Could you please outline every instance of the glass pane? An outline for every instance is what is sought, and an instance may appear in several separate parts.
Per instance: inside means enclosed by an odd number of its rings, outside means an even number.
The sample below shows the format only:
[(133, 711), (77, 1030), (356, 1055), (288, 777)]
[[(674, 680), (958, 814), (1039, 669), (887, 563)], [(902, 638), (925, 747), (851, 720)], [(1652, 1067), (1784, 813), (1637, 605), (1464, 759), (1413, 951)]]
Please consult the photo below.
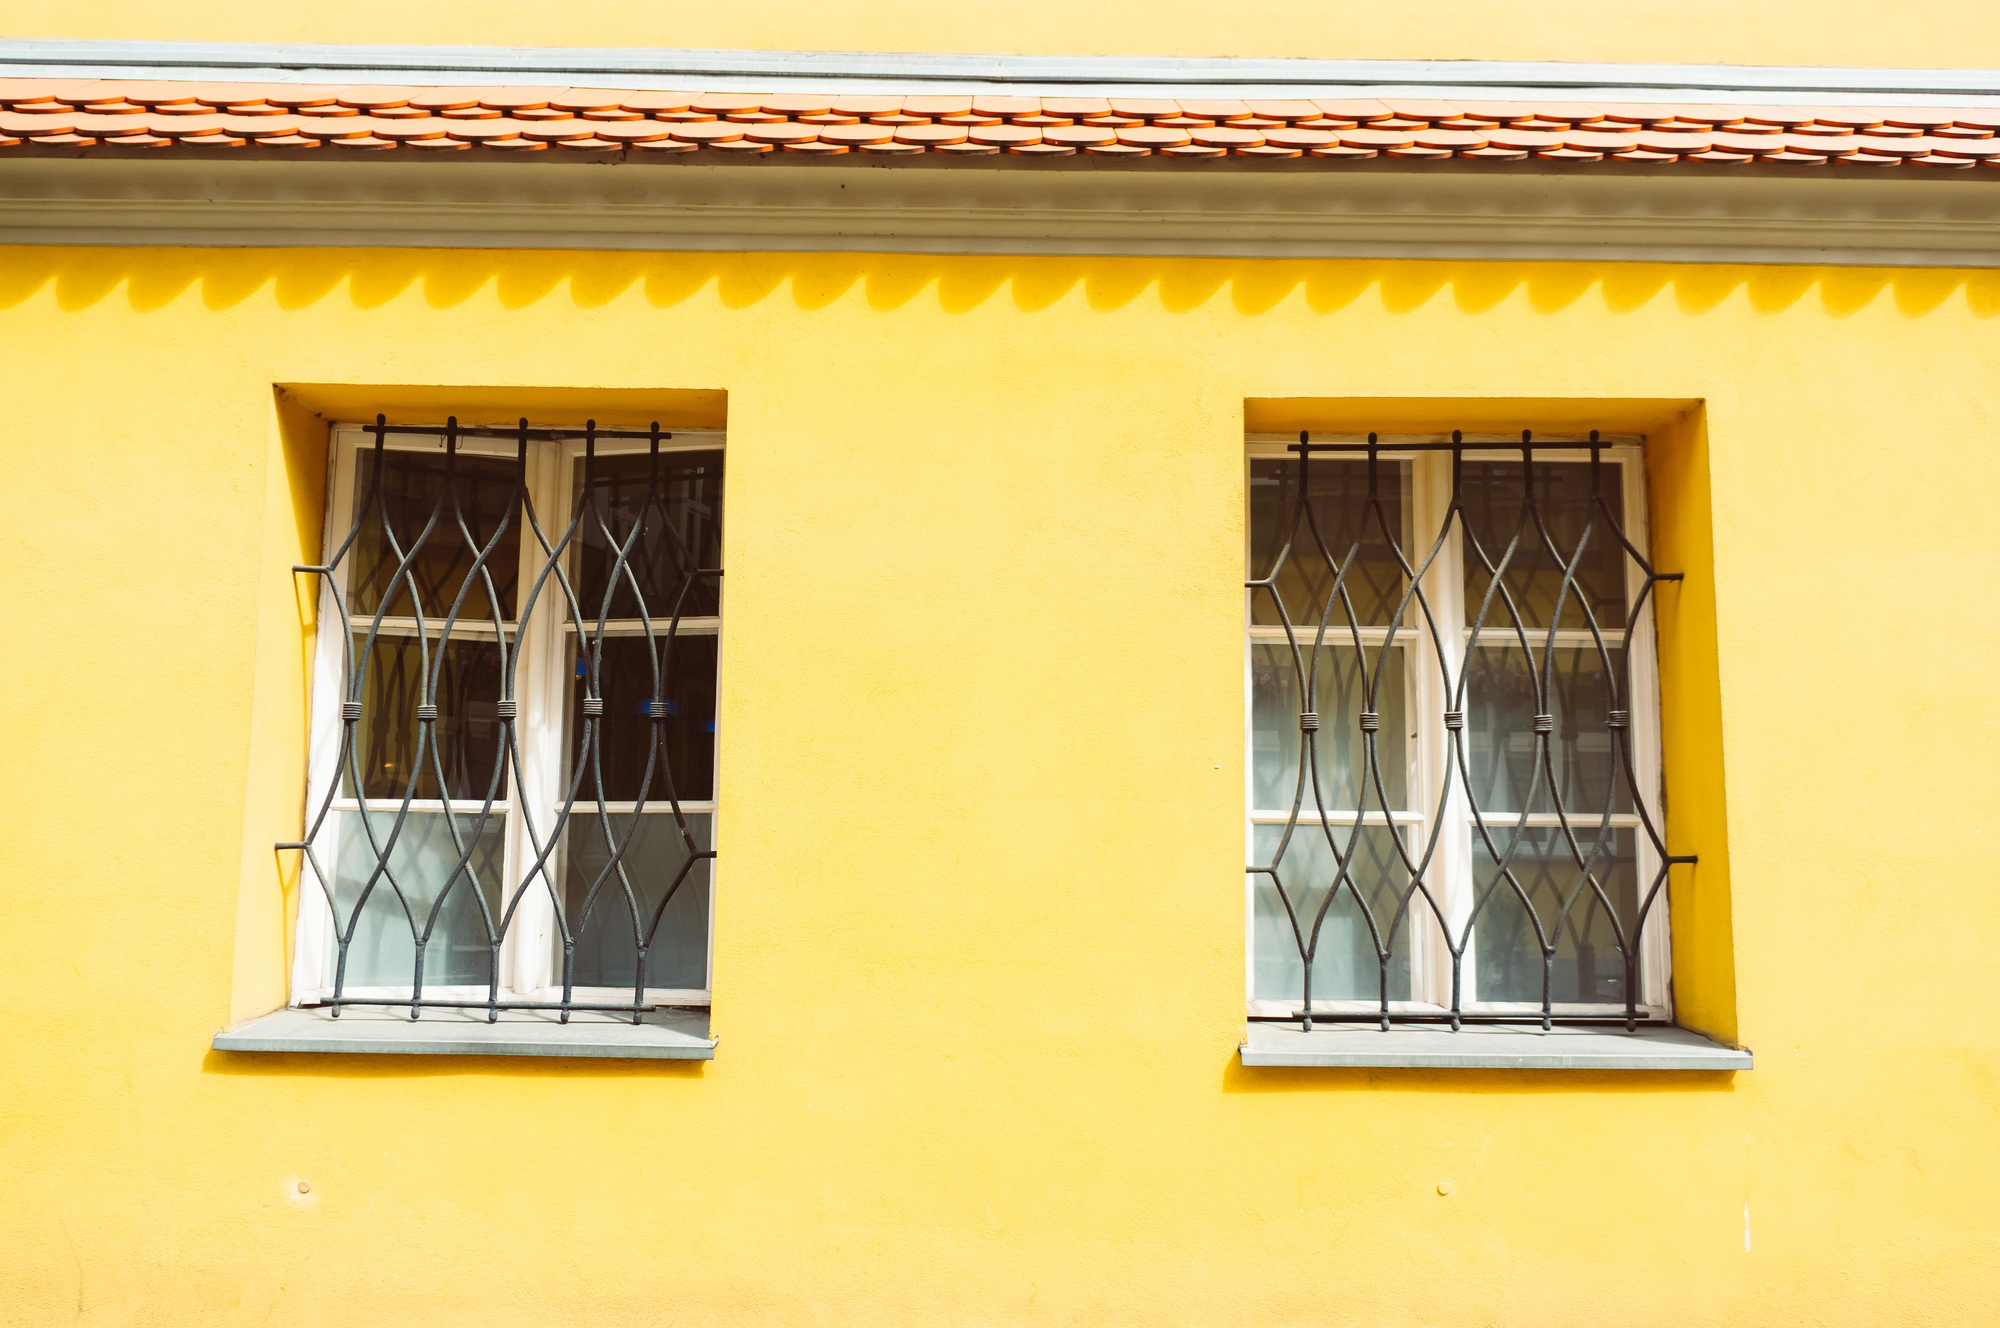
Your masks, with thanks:
[[(1378, 462), (1379, 517), (1368, 508), (1368, 467), (1364, 460), (1339, 459), (1315, 454), (1310, 461), (1308, 488), (1310, 523), (1300, 515), (1298, 459), (1253, 459), (1250, 473), (1251, 579), (1267, 577), (1289, 538), (1293, 544), (1274, 585), (1295, 627), (1319, 624), (1339, 566), (1352, 564), (1343, 585), (1359, 625), (1387, 625), (1400, 602), (1408, 583), (1382, 528), (1385, 523), (1407, 550), (1410, 542), (1407, 525), (1409, 469), (1407, 462)], [(1252, 622), (1274, 626), (1282, 621), (1268, 589), (1252, 593)], [(1348, 611), (1336, 601), (1330, 622), (1348, 625)], [(1417, 625), (1420, 612), (1413, 603), (1403, 624)]]
[[(1625, 1004), (1624, 962), (1618, 939), (1621, 924), (1629, 945), (1639, 903), (1634, 832), (1591, 828), (1576, 831), (1577, 853), (1592, 864), (1592, 873), (1618, 919), (1617, 925), (1587, 880), (1559, 828), (1522, 830), (1508, 864), (1539, 921), (1542, 933), (1556, 937), (1551, 986), (1553, 1002)], [(1534, 919), (1499, 869), (1493, 847), (1504, 855), (1515, 842), (1514, 830), (1494, 831), (1492, 849), (1475, 830), (1473, 837), (1475, 899), (1485, 901), (1474, 922), (1477, 1000), (1541, 1003), (1543, 996), (1543, 954)], [(1656, 900), (1646, 925), (1663, 926), (1664, 901)]]
[[(1587, 602), (1601, 630), (1622, 629), (1625, 619), (1625, 571), (1628, 558), (1615, 533), (1592, 503), (1591, 468), (1587, 462), (1534, 462), (1532, 473), (1534, 509), (1540, 516), (1542, 529), (1538, 529), (1527, 504), (1529, 486), (1519, 461), (1468, 461), (1463, 464), (1460, 492), (1468, 540), (1464, 551), (1467, 623), (1477, 621), (1492, 578), (1485, 564), (1499, 565), (1512, 542), (1515, 549), (1507, 561), (1502, 582), (1525, 626), (1548, 628), (1565, 567), (1589, 525), (1589, 538), (1558, 627), (1582, 629), (1589, 625), (1580, 605)], [(1623, 523), (1620, 467), (1608, 462), (1601, 466), (1604, 506), (1614, 520)], [(1482, 637), (1513, 632), (1514, 619), (1498, 592), (1482, 618)], [(1562, 556), (1561, 562), (1549, 552), (1543, 531)]]
[[(419, 799), (485, 799), (491, 787), (496, 797), (505, 797), (504, 746), (497, 707), (501, 692), (500, 650), (497, 641), (453, 638), (439, 652), (433, 639), (429, 666), (437, 672), (435, 746), (424, 751), (413, 795)], [(356, 797), (354, 767), (358, 765), (366, 797), (402, 799), (408, 788), (421, 730), (416, 711), (424, 692), (424, 662), (417, 637), (380, 633), (364, 657), (366, 633), (357, 633), (353, 640), (354, 662), (364, 667), (361, 720), (355, 725), (355, 758), (342, 773), (343, 796)], [(503, 772), (496, 788), (495, 772)]]
[[(581, 457), (576, 464), (576, 482), (584, 503), (577, 541), (576, 587), (584, 619), (641, 617), (635, 582), (648, 614), (659, 623), (671, 618), (678, 602), (683, 616), (715, 616), (719, 611), (719, 577), (689, 578), (694, 571), (721, 567), (722, 451), (661, 452), (656, 459), (647, 454), (599, 457), (587, 464)], [(619, 545), (631, 537), (635, 524), (643, 527), (632, 544), (607, 609), (606, 594), (612, 586)]]
[[(1483, 813), (1554, 812), (1549, 780), (1538, 757), (1534, 724), (1544, 651), (1480, 647), (1468, 655), (1465, 747), (1472, 799)], [(1622, 757), (1615, 754), (1612, 732), (1604, 726), (1610, 708), (1612, 678), (1597, 647), (1557, 647), (1550, 655), (1550, 713), (1554, 723), (1548, 752), (1562, 809), (1587, 821), (1612, 812), (1630, 812), (1633, 800)], [(1622, 683), (1622, 651), (1609, 652)]]
[[(435, 523), (385, 609), (387, 616), (412, 617), (418, 605), (428, 619), (442, 620), (461, 591), (475, 558), (516, 507), (519, 464), (515, 459), (459, 454), (450, 490), (456, 501), (447, 501), (446, 457), (440, 452), (384, 451), (379, 489), (374, 487), (376, 454), (366, 446), (359, 452), (355, 491), (355, 515), (361, 529), (350, 552), (349, 612), (370, 617), (382, 608), (401, 556), (408, 554), (435, 516)], [(503, 620), (512, 621), (519, 559), (519, 517), (517, 513), (485, 564)], [(475, 581), (460, 611), (461, 619), (494, 621), (494, 605), (482, 581)], [(458, 527), (461, 515), (473, 542)], [(414, 605), (408, 589), (413, 582), (418, 596)]]
[[(565, 845), (564, 910), (576, 942), (575, 981), (578, 986), (608, 986), (630, 989), (634, 983), (637, 953), (635, 938), (652, 925), (652, 916), (666, 890), (673, 885), (689, 854), (672, 814), (610, 815), (609, 827), (594, 813), (576, 815), (567, 825)], [(653, 988), (706, 989), (710, 862), (704, 860), (691, 869), (668, 904), (648, 952), (646, 986)], [(691, 814), (687, 820), (701, 852), (711, 847), (711, 817)], [(623, 883), (616, 872), (606, 875), (615, 843), (632, 837), (622, 859)], [(586, 911), (585, 903), (595, 882), (598, 888)]]
[[(1435, 926), (1427, 911), (1396, 916), (1410, 882), (1388, 827), (1363, 827), (1355, 846), (1349, 878), (1367, 904), (1365, 914), (1353, 890), (1343, 883), (1321, 923), (1313, 968), (1313, 1000), (1380, 1000), (1382, 968), (1368, 916), (1392, 955), (1387, 966), (1389, 1000), (1410, 1000), (1410, 962), (1413, 928)], [(1270, 874), (1253, 873), (1254, 997), (1259, 1000), (1299, 1002), (1303, 994), (1304, 964), (1290, 918)], [(1336, 859), (1324, 833), (1307, 824), (1294, 834), (1276, 868), (1298, 919), (1298, 932), (1311, 942), (1313, 921), (1336, 878)], [(1260, 825), (1253, 828), (1257, 865), (1271, 867), (1284, 827)], [(1334, 842), (1346, 853), (1354, 828), (1332, 827)], [(1420, 896), (1412, 909), (1424, 909)]]
[[(1319, 806), (1327, 810), (1383, 809), (1383, 797), (1368, 774), (1359, 718), (1367, 699), (1363, 664), (1371, 672), (1382, 665), (1375, 692), (1381, 726), (1377, 734), (1377, 760), (1389, 810), (1406, 809), (1408, 727), (1403, 649), (1391, 648), (1385, 659), (1379, 647), (1358, 653), (1351, 645), (1325, 647), (1317, 652), (1319, 662), (1314, 701), (1320, 724), (1315, 743), (1319, 780), (1319, 802), (1309, 781), (1302, 806), (1309, 812)], [(1293, 804), (1301, 763), (1300, 665), (1310, 673), (1314, 651), (1302, 648), (1296, 659), (1289, 645), (1259, 643), (1251, 646), (1252, 688), (1253, 803), (1259, 810), (1288, 810)]]
[[(344, 985), (409, 987), (414, 980), (415, 938), (430, 929), (425, 958), (424, 984), (488, 984), (492, 953), (481, 895), (498, 926), (504, 814), (496, 812), (482, 820), (477, 814), (410, 812), (395, 839), (395, 811), (367, 813), (340, 813), (335, 878), (336, 921), (342, 931), (353, 925)], [(375, 871), (381, 849), (388, 849), (388, 869), (376, 881), (356, 920), (356, 904)], [(442, 894), (446, 902), (433, 925), (429, 914)], [(458, 869), (462, 850), (472, 849), (466, 868)], [(455, 816), (458, 835), (455, 843), (450, 818)]]
[[(717, 637), (710, 635), (677, 635), (668, 660), (665, 636), (657, 636), (650, 650), (644, 636), (604, 637), (599, 656), (599, 686), (605, 709), (599, 727), (599, 759), (605, 799), (615, 801), (636, 800), (644, 780), (656, 729), (647, 711), (655, 690), (655, 659), (668, 665), (660, 680), (668, 714), (659, 728), (668, 769), (654, 766), (647, 803), (668, 801), (667, 774), (671, 771), (673, 792), (684, 802), (713, 798)], [(572, 657), (573, 682), (568, 703), (568, 748), (574, 761), (582, 732), (582, 708), (588, 664), (588, 640)], [(598, 786), (587, 770), (578, 797), (586, 802), (595, 799)]]

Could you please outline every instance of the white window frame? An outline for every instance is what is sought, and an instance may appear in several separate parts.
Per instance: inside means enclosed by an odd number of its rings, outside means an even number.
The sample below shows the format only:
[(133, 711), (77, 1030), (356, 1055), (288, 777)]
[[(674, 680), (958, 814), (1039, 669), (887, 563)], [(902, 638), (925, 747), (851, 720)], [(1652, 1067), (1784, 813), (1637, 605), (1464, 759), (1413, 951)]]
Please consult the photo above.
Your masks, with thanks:
[[(1396, 824), (1420, 848), (1439, 804), (1451, 747), (1443, 723), (1442, 669), (1415, 599), (1394, 638), (1405, 654), (1406, 713), (1416, 718), (1407, 786), (1409, 810), (1387, 817), (1378, 809), (1360, 813), (1363, 824)], [(1653, 597), (1649, 595), (1633, 621), (1627, 676), (1628, 740), (1640, 798), (1660, 830), (1661, 754), (1659, 685)], [(1443, 442), (1437, 435), (1377, 435), (1382, 462), (1409, 463), (1410, 562), (1418, 565), (1436, 536), (1451, 498), (1451, 453), (1407, 448), (1407, 444)], [(1406, 999), (1389, 1001), (1391, 1014), (1446, 1015), (1450, 1012), (1451, 960), (1442, 932), (1418, 898), (1406, 919), (1397, 949), (1411, 958), (1411, 991)], [(1458, 779), (1442, 811), (1449, 828), (1438, 847), (1440, 904), (1455, 931), (1462, 930), (1474, 904), (1471, 815)], [(1255, 807), (1254, 644), (1284, 643), (1284, 628), (1253, 623), (1255, 592), (1245, 591), (1244, 702), (1246, 863), (1257, 864), (1256, 828), (1288, 821), (1290, 810)], [(1636, 1014), (1644, 1021), (1673, 1019), (1668, 887), (1663, 885), (1646, 918), (1640, 945)], [(1643, 436), (1601, 436), (1602, 463), (1618, 465), (1625, 539), (1651, 560)], [(1456, 523), (1422, 587), (1440, 624), (1466, 621), (1461, 533)], [(1256, 993), (1256, 897), (1259, 875), (1245, 872), (1245, 1009), (1257, 1018), (1297, 1016), (1299, 1000), (1259, 999)], [(1244, 560), (1246, 581), (1269, 571), (1255, 566), (1250, 507), (1252, 461), (1280, 458), (1296, 462), (1296, 434), (1248, 434), (1244, 462)], [(1540, 1002), (1477, 1001), (1476, 951), (1469, 941), (1460, 964), (1467, 1015), (1541, 1016)], [(1640, 900), (1660, 872), (1660, 857), (1633, 812), (1612, 815), (1611, 826), (1634, 831)], [(1466, 434), (1466, 461), (1520, 461), (1519, 436)], [(1579, 436), (1536, 436), (1535, 461), (1588, 464), (1590, 454)], [(1623, 1017), (1624, 1003), (1557, 1003), (1550, 1010), (1555, 1017)], [(1370, 1015), (1380, 1013), (1378, 1001), (1313, 999), (1314, 1015)], [(1442, 632), (1454, 677), (1462, 663), (1466, 630)], [(1633, 604), (1645, 583), (1644, 574), (1626, 557), (1626, 603)], [(1480, 646), (1520, 647), (1490, 622), (1481, 632)], [(1588, 629), (1559, 631), (1556, 643), (1595, 647)], [(1361, 629), (1363, 644), (1377, 651), (1390, 637), (1387, 627)], [(1326, 639), (1333, 644), (1352, 641), (1351, 630), (1337, 613)], [(1488, 826), (1509, 829), (1520, 822), (1518, 813), (1488, 813)], [(1352, 828), (1356, 814), (1336, 811), (1326, 816), (1327, 825)], [(1324, 434), (1315, 441), (1365, 443), (1364, 435)], [(1529, 827), (1560, 824), (1553, 812), (1529, 815)], [(1314, 809), (1300, 810), (1301, 832), (1317, 823)], [(1309, 648), (1310, 630), (1297, 634)], [(1607, 644), (1623, 633), (1605, 632)]]
[[(534, 801), (536, 830), (546, 839), (566, 786), (567, 636), (575, 631), (559, 588), (551, 581), (537, 602), (525, 633), (517, 632), (516, 730)], [(352, 553), (320, 584), (310, 705), (306, 814), (315, 814), (338, 783), (346, 665), (335, 593), (346, 600)], [(560, 943), (553, 906), (540, 883), (528, 890), (501, 945), (500, 1001), (554, 1002), (562, 999)], [(294, 938), (291, 1004), (300, 1007), (333, 999), (337, 923), (323, 891), (304, 869)], [(573, 514), (576, 465), (586, 446), (581, 437), (528, 443), (527, 485), (543, 534), (553, 545)], [(331, 429), (322, 559), (330, 558), (353, 525), (359, 456), (376, 444), (372, 428), (340, 423)], [(518, 887), (520, 870), (534, 858), (511, 768), (493, 812), (504, 810), (503, 905)], [(708, 928), (703, 964), (709, 981), (701, 988), (646, 987), (647, 1004), (709, 1005), (713, 987), (713, 927), (717, 859), (708, 860)], [(339, 814), (359, 810), (356, 800), (336, 797), (312, 848), (329, 873), (335, 873)], [(675, 430), (660, 442), (661, 453), (726, 450), (721, 430)], [(545, 556), (531, 531), (521, 529), (517, 614)], [(460, 435), (460, 454), (515, 459), (519, 446), (510, 439)], [(389, 433), (385, 450), (443, 454), (446, 441), (437, 435)], [(488, 986), (425, 982), (425, 999), (486, 1001)], [(576, 986), (571, 998), (578, 1003), (630, 1003), (631, 987)], [(717, 676), (723, 668), (720, 615), (680, 619), (680, 635), (717, 635)], [(359, 986), (348, 983), (341, 1001), (407, 998), (410, 986)], [(646, 439), (598, 438), (595, 451), (601, 457), (647, 453)], [(412, 800), (410, 810), (479, 812), (482, 800)], [(493, 637), (492, 621), (467, 613), (453, 628), (454, 635)], [(710, 799), (680, 801), (683, 813), (708, 816), (712, 848), (716, 808), (712, 786)], [(605, 637), (638, 632), (639, 620), (608, 620)], [(644, 814), (672, 816), (671, 803), (655, 797)], [(548, 864), (552, 880), (564, 879), (560, 845)], [(595, 804), (580, 796), (574, 815), (594, 814)], [(714, 770), (720, 778), (720, 728), (717, 724)], [(630, 812), (632, 803), (607, 802), (610, 813)], [(576, 583), (574, 544), (564, 571)], [(434, 633), (441, 619), (426, 621)]]

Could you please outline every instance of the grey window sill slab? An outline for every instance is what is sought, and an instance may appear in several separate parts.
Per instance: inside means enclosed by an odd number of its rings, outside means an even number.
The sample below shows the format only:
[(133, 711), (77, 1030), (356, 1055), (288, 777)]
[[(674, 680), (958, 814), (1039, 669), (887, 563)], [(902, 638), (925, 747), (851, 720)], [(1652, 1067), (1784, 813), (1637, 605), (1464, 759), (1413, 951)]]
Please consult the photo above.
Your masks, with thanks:
[(431, 1055), (470, 1055), (621, 1059), (713, 1060), (715, 1040), (709, 1036), (706, 1012), (663, 1010), (648, 1014), (640, 1024), (601, 1013), (575, 1013), (565, 1025), (552, 1012), (536, 1011), (505, 1012), (493, 1023), (480, 1011), (426, 1010), (420, 1019), (410, 1020), (407, 1010), (347, 1007), (337, 1020), (324, 1009), (285, 1009), (214, 1036), (213, 1048), (229, 1052)]
[(1252, 1023), (1240, 1052), (1243, 1065), (1348, 1068), (1737, 1071), (1753, 1068), (1749, 1050), (1730, 1047), (1683, 1028), (1647, 1027), (1628, 1033), (1622, 1028), (1558, 1028), (1548, 1031), (1514, 1026), (1470, 1025), (1455, 1033), (1444, 1027), (1400, 1027), (1386, 1033), (1375, 1027), (1320, 1025), (1308, 1034), (1293, 1023)]

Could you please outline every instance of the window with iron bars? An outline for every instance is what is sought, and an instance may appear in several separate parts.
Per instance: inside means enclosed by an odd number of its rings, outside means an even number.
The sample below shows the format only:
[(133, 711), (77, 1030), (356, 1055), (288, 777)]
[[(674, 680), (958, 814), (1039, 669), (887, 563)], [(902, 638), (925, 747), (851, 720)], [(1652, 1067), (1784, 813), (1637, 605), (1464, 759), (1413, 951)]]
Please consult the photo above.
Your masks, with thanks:
[(418, 1018), (428, 1008), (616, 1013), (637, 1020), (657, 1006), (707, 1004), (721, 596), (722, 440), (719, 434), (628, 430), (401, 426), (377, 423), (333, 430), (325, 561), (297, 570), (318, 585), (318, 623), (305, 838), (282, 846), (302, 855), (292, 999), (304, 1006), (394, 1005)]
[(1537, 441), (1525, 430), (1517, 439), (1385, 440), (1252, 438), (1248, 451), (1247, 683), (1249, 1014), (1345, 1024), (1660, 1023), (1672, 1019), (1666, 891), (1672, 867), (1693, 860), (1668, 854), (1661, 814), (1659, 706), (1652, 606), (1662, 575), (1647, 561), (1645, 479), (1639, 440)]

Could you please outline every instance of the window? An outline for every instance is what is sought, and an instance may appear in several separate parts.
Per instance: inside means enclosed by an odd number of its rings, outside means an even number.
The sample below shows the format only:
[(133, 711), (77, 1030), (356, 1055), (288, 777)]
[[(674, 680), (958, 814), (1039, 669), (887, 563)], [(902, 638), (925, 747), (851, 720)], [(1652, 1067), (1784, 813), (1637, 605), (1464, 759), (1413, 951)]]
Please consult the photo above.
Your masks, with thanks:
[(306, 830), (304, 856), (292, 996), (303, 1005), (386, 1004), (425, 1007), (629, 1012), (708, 1001), (723, 458), (720, 436), (642, 431), (392, 427), (334, 429), (324, 566), (305, 570), (320, 585)]
[(1252, 439), (1248, 457), (1247, 687), (1249, 1011), (1254, 1016), (1391, 1024), (1669, 1020), (1666, 884), (1671, 866), (1659, 812), (1658, 699), (1650, 601), (1660, 576), (1646, 562), (1644, 473), (1638, 441), (1536, 442), (1525, 432), (1518, 443), (1338, 441)]

